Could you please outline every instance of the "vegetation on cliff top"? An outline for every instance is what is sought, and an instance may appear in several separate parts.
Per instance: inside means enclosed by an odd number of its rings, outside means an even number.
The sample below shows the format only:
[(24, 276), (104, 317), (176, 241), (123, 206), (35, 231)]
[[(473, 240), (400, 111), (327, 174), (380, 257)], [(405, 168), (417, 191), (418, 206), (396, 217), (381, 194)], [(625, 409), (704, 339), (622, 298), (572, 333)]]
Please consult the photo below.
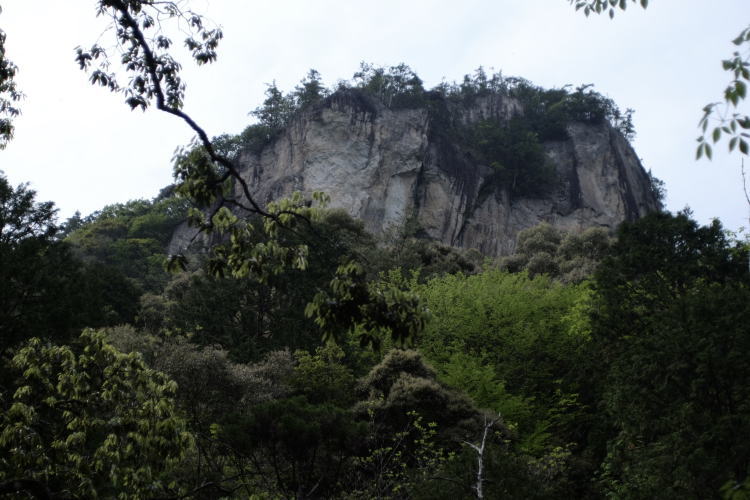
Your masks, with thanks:
[[(414, 71), (403, 63), (392, 67), (382, 67), (363, 63), (350, 81), (339, 81), (334, 89), (325, 87), (318, 72), (312, 69), (294, 90), (286, 94), (273, 83), (269, 85), (263, 103), (251, 113), (258, 121), (233, 138), (238, 149), (258, 153), (281, 133), (299, 113), (346, 93), (355, 93), (361, 99), (370, 99), (389, 109), (425, 108), (430, 116), (430, 126), (433, 137), (457, 145), (464, 152), (471, 153), (475, 162), (492, 168), (495, 184), (514, 196), (544, 196), (555, 184), (556, 176), (544, 153), (543, 145), (545, 141), (567, 140), (567, 127), (574, 122), (597, 124), (608, 122), (628, 139), (633, 139), (632, 109), (622, 113), (614, 102), (586, 85), (570, 90), (569, 86), (547, 90), (521, 78), (505, 77), (500, 73), (487, 74), (482, 66), (458, 83), (443, 82), (430, 90), (425, 89), (422, 81)], [(488, 108), (487, 114), (472, 123), (461, 118), (466, 109), (483, 105)], [(505, 99), (518, 104), (511, 116), (502, 116), (496, 108)], [(378, 107), (368, 103), (365, 108), (376, 114)]]

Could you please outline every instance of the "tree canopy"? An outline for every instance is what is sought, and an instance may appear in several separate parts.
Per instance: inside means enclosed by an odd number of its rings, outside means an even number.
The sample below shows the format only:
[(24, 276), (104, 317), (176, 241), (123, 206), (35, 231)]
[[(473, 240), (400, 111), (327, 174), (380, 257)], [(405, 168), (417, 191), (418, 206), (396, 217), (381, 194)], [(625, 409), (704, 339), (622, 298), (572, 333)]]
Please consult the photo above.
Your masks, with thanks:
[(10, 364), (15, 380), (0, 393), (0, 450), (0, 492), (38, 491), (37, 498), (51, 498), (60, 494), (77, 498), (117, 497), (122, 498), (144, 498), (179, 490), (169, 476), (191, 448), (191, 439), (183, 420), (175, 414), (173, 396), (177, 386), (163, 375), (147, 368), (138, 353), (122, 354), (106, 343), (103, 334), (88, 330), (83, 333), (76, 353), (72, 347), (48, 345), (35, 338), (18, 351)]

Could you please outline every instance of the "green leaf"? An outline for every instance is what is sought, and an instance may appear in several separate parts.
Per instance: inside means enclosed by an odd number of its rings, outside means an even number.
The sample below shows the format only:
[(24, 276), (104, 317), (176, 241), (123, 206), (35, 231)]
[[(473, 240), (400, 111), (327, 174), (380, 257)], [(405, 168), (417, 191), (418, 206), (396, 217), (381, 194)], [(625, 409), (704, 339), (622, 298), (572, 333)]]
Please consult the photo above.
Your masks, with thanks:
[(720, 140), (721, 133), (721, 129), (718, 127), (713, 130), (712, 138), (714, 143), (718, 142), (719, 138)]
[(749, 151), (748, 144), (744, 139), (741, 139), (739, 143), (739, 149), (741, 153), (747, 155)]
[(745, 83), (741, 81), (736, 81), (735, 84), (736, 93), (740, 98), (745, 99), (747, 91), (747, 87)]
[(175, 255), (170, 255), (166, 262), (167, 271), (174, 273), (187, 270), (187, 258), (182, 254), (177, 254)]

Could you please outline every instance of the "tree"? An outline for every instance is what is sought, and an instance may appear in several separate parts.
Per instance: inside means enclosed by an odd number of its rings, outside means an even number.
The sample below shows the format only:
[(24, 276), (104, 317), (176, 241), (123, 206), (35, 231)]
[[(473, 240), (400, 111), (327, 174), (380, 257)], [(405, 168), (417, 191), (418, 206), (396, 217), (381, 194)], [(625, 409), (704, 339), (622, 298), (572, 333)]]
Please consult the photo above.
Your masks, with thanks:
[(267, 129), (272, 138), (282, 131), (288, 124), (295, 110), (295, 103), (293, 97), (286, 95), (279, 89), (274, 81), (268, 85), (265, 93), (266, 97), (262, 105), (252, 112), (251, 114), (258, 118), (260, 125)]
[(424, 95), (423, 82), (411, 68), (403, 63), (388, 68), (362, 62), (360, 66), (360, 70), (353, 75), (353, 80), (356, 88), (360, 89), (377, 98), (387, 107), (412, 107), (423, 103)]
[(175, 229), (186, 217), (189, 205), (188, 200), (172, 195), (151, 201), (145, 200), (132, 200), (128, 202), (109, 205), (90, 215), (74, 229), (67, 223), (65, 241), (72, 245), (78, 257), (90, 264), (109, 269), (108, 275), (118, 274), (129, 279), (135, 287), (151, 293), (160, 292), (169, 278), (169, 274), (164, 270), (164, 263), (167, 257), (166, 248)]
[[(532, 466), (540, 474), (535, 483), (541, 489), (556, 491), (558, 496), (575, 498), (584, 495), (587, 482), (598, 463), (592, 464), (586, 455), (587, 441), (586, 431), (592, 412), (588, 405), (587, 388), (590, 381), (584, 377), (581, 368), (589, 355), (590, 331), (589, 312), (591, 293), (587, 284), (567, 285), (553, 281), (548, 276), (537, 276), (532, 279), (525, 273), (511, 274), (490, 269), (473, 276), (454, 275), (432, 280), (416, 288), (433, 317), (416, 344), (439, 373), (439, 380), (463, 391), (480, 407), (502, 415), (503, 421), (518, 434), (517, 447), (542, 465)], [(580, 482), (568, 483), (567, 477), (581, 476)], [(574, 457), (559, 459), (572, 452)], [(481, 438), (481, 433), (471, 439)]]
[(80, 264), (74, 259), (67, 244), (55, 240), (57, 229), (55, 222), (56, 210), (52, 202), (35, 202), (35, 192), (23, 184), (13, 188), (0, 172), (0, 281), (4, 284), (0, 289), (0, 348), (7, 349), (21, 340), (34, 336), (56, 336), (65, 338), (74, 329), (81, 326), (79, 316), (82, 299)]
[(325, 87), (322, 82), (320, 73), (314, 69), (310, 69), (306, 77), (301, 80), (299, 85), (295, 87), (295, 89), (292, 95), (298, 108), (304, 108), (315, 104), (319, 102), (328, 95), (328, 91)]
[(350, 408), (354, 400), (354, 378), (349, 368), (342, 363), (344, 355), (340, 348), (333, 346), (316, 349), (315, 354), (299, 351), (294, 354), (295, 367), (287, 381), (290, 389), (286, 394), (260, 401), (243, 411), (235, 411), (222, 423), (221, 437), (243, 462), (243, 473), (248, 483), (262, 488), (273, 495), (288, 498), (334, 498), (341, 490), (353, 459), (361, 446), (367, 426), (356, 419)]
[(512, 195), (538, 196), (545, 193), (556, 178), (554, 167), (548, 162), (538, 136), (521, 117), (514, 117), (507, 123), (501, 123), (495, 120), (482, 120), (471, 128), (472, 140), (482, 161), (493, 169), (495, 181)]
[(428, 422), (435, 422), (440, 428), (443, 442), (450, 442), (452, 437), (459, 440), (471, 434), (479, 428), (479, 411), (465, 395), (457, 390), (453, 390), (437, 380), (437, 374), (417, 351), (395, 349), (388, 352), (380, 363), (372, 368), (360, 383), (367, 393), (367, 400), (360, 404), (363, 411), (371, 412), (383, 430), (388, 434), (403, 428), (409, 423), (409, 411), (414, 411)]
[(183, 421), (175, 411), (173, 398), (176, 385), (165, 376), (146, 367), (138, 354), (122, 354), (105, 342), (103, 333), (87, 330), (81, 335), (79, 348), (46, 344), (38, 339), (32, 339), (13, 357), (12, 368), (16, 380), (0, 394), (0, 492), (26, 492), (41, 499), (60, 495), (82, 498), (110, 497), (125, 498), (141, 498), (179, 492), (170, 475), (190, 449), (192, 441)]
[(567, 233), (557, 230), (546, 222), (519, 232), (517, 240), (516, 253), (500, 259), (500, 268), (512, 272), (527, 271), (531, 277), (542, 273), (566, 283), (577, 283), (590, 278), (599, 262), (604, 258), (611, 243), (611, 238), (607, 230), (600, 228), (590, 228), (584, 231)]
[(750, 398), (750, 370), (746, 362), (750, 349), (747, 327), (750, 322), (750, 278), (747, 248), (729, 241), (717, 220), (703, 228), (685, 214), (653, 214), (634, 223), (623, 224), (611, 253), (596, 272), (591, 359), (598, 368), (592, 379), (598, 381), (607, 423), (612, 427), (600, 476), (606, 491), (619, 498), (714, 498), (726, 481), (742, 482), (750, 471)]

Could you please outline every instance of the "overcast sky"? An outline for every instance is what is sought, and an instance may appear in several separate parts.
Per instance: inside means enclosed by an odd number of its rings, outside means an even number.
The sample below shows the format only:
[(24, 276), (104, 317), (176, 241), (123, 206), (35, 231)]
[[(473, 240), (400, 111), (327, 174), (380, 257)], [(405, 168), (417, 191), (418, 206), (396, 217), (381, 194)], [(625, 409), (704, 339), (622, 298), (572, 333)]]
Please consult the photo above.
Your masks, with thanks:
[[(195, 68), (184, 60), (188, 88), (185, 109), (212, 135), (240, 132), (251, 121), (247, 114), (262, 102), (265, 84), (275, 80), (282, 89), (290, 90), (312, 67), (320, 71), (326, 84), (350, 78), (362, 60), (382, 65), (409, 64), (430, 87), (444, 79), (457, 80), (481, 65), (549, 87), (594, 83), (597, 90), (613, 98), (622, 109), (633, 108), (637, 136), (633, 144), (645, 167), (667, 183), (669, 209), (675, 211), (689, 205), (701, 223), (718, 216), (729, 229), (748, 225), (748, 204), (744, 201), (739, 155), (717, 154), (712, 162), (693, 159), (702, 106), (720, 99), (729, 80), (720, 63), (734, 51), (731, 41), (750, 21), (749, 0), (653, 0), (646, 11), (634, 6), (614, 18), (585, 18), (564, 0), (362, 1), (276, 1), (192, 0), (190, 6), (221, 25), (225, 35), (216, 65)], [(0, 167), (14, 184), (29, 181), (41, 200), (54, 200), (63, 219), (79, 209), (85, 215), (107, 204), (137, 198), (151, 198), (172, 181), (170, 159), (176, 147), (191, 140), (191, 133), (181, 121), (155, 110), (130, 112), (121, 97), (91, 86), (74, 61), (74, 47), (89, 45), (101, 36), (105, 20), (95, 18), (95, 0), (1, 0), (0, 27), (7, 32), (7, 56), (19, 66), (18, 84), (26, 95), (13, 142), (0, 155)]]

